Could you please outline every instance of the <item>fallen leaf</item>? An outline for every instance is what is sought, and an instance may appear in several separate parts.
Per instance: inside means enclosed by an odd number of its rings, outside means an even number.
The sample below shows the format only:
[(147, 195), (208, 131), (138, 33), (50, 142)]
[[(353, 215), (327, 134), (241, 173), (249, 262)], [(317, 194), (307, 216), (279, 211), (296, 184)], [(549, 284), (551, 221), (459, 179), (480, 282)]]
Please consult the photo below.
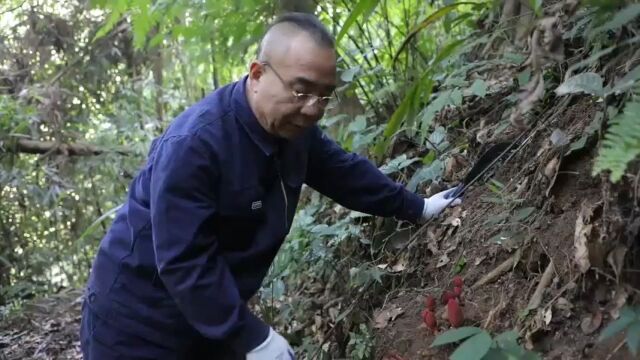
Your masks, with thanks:
[(443, 176), (444, 179), (450, 180), (454, 180), (459, 172), (468, 167), (468, 162), (464, 158), (464, 157), (458, 154), (453, 154), (447, 161), (445, 165), (445, 170)]
[(578, 266), (579, 270), (584, 273), (591, 267), (594, 262), (601, 263), (603, 259), (600, 259), (600, 248), (590, 240), (593, 228), (592, 219), (595, 209), (602, 205), (599, 203), (592, 206), (586, 202), (583, 202), (579, 211), (576, 221), (574, 236), (574, 245), (575, 251), (574, 256), (574, 260)]
[(399, 307), (392, 307), (394, 308), (383, 310), (377, 310), (374, 314), (374, 322), (375, 320), (374, 328), (380, 329), (384, 328), (388, 325), (390, 321), (394, 321), (396, 318), (404, 313), (403, 309)]
[(613, 319), (618, 319), (619, 317), (620, 309), (627, 303), (628, 293), (624, 288), (621, 287), (617, 289), (610, 308), (608, 312)]
[(551, 307), (550, 307), (545, 311), (544, 316), (544, 321), (545, 325), (549, 325), (551, 321), (553, 316)]
[(576, 225), (574, 247), (575, 245), (575, 255), (574, 257), (579, 269), (584, 274), (590, 267), (589, 255), (587, 243), (587, 239), (590, 233), (592, 228), (591, 224), (576, 223)]
[(427, 248), (433, 253), (431, 254), (435, 254), (439, 253), (438, 240), (438, 236), (434, 233), (433, 228), (429, 228), (427, 231), (428, 240), (427, 243)]
[(558, 298), (555, 304), (554, 303), (555, 308), (561, 312), (565, 318), (569, 318), (572, 314), (572, 310), (573, 306), (566, 298), (562, 297), (561, 297), (559, 298)]
[(474, 265), (477, 266), (483, 261), (486, 259), (486, 256), (483, 256), (479, 257), (475, 260)]
[(446, 265), (450, 262), (450, 258), (448, 257), (446, 253), (440, 257), (436, 266), (438, 268), (439, 268)]
[(406, 268), (406, 260), (401, 260), (391, 268), (391, 272), (400, 272), (405, 270)]
[(456, 217), (452, 215), (453, 216), (448, 217), (445, 221), (443, 221), (442, 225), (450, 225), (456, 227), (460, 226), (461, 225), (461, 221), (459, 217)]
[(544, 171), (544, 175), (549, 179), (552, 180), (555, 176), (558, 170), (559, 164), (559, 159), (558, 157), (554, 157), (545, 167)]
[(614, 271), (617, 279), (619, 279), (620, 273), (624, 264), (624, 259), (627, 251), (627, 247), (619, 243), (609, 254), (607, 258), (608, 263), (610, 264)]
[(602, 322), (602, 314), (599, 310), (594, 314), (589, 314), (584, 317), (581, 322), (581, 328), (584, 334), (590, 334), (594, 332), (601, 326)]

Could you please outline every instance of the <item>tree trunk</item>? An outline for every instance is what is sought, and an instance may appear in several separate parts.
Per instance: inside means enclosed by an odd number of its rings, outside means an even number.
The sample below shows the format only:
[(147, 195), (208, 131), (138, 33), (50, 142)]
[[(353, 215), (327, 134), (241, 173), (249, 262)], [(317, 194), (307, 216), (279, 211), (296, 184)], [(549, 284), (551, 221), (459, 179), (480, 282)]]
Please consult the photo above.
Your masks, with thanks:
[[(155, 105), (157, 117), (160, 124), (164, 124), (164, 114), (163, 91), (163, 64), (164, 66), (162, 50), (162, 45), (160, 42), (153, 50), (151, 56), (153, 62), (152, 69), (154, 81), (156, 88), (156, 96)], [(152, 33), (154, 36), (156, 32), (157, 33), (157, 28)]]
[(102, 149), (94, 145), (81, 143), (67, 144), (63, 144), (50, 141), (38, 141), (26, 139), (18, 139), (16, 142), (14, 147), (9, 146), (5, 147), (5, 151), (16, 153), (41, 154), (53, 154), (71, 156), (85, 156), (98, 155), (107, 152), (113, 151), (123, 155), (127, 155), (130, 153), (126, 150), (120, 149), (118, 150)]

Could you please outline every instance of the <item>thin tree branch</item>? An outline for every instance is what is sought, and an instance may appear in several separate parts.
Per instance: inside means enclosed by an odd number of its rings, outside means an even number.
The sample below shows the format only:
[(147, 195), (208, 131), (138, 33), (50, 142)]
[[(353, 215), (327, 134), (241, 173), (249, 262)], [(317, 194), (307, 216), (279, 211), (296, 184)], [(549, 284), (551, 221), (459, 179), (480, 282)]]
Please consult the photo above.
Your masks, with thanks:
[(7, 13), (12, 12), (18, 9), (23, 6), (26, 2), (26, 0), (24, 0), (18, 5), (12, 8), (10, 8), (1, 12), (0, 11), (0, 15), (3, 15)]
[(100, 148), (94, 145), (81, 143), (65, 144), (52, 141), (39, 141), (21, 138), (16, 141), (15, 146), (11, 147), (5, 147), (5, 152), (16, 153), (41, 154), (58, 154), (70, 156), (89, 156), (103, 154), (101, 153), (114, 152), (123, 155), (128, 155), (131, 153), (127, 150), (121, 149), (113, 150)]

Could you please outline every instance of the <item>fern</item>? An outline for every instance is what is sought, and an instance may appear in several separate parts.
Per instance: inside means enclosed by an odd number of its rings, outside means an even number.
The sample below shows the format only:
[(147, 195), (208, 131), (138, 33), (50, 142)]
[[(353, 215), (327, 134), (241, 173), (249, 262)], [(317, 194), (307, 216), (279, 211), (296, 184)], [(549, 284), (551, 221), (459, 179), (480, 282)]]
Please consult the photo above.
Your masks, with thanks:
[(611, 170), (610, 180), (615, 183), (620, 180), (626, 169), (628, 163), (635, 159), (640, 153), (640, 102), (635, 100), (626, 104), (624, 112), (614, 117), (610, 127), (605, 135), (601, 149), (593, 168), (594, 175), (604, 170)]

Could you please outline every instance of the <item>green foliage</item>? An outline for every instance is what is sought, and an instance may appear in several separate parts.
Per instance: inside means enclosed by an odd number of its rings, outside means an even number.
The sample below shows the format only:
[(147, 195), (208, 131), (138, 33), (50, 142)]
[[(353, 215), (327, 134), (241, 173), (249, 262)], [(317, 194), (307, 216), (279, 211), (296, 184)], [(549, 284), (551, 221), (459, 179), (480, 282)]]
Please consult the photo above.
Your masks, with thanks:
[(640, 153), (640, 122), (637, 120), (640, 115), (640, 103), (635, 100), (626, 104), (623, 112), (612, 119), (611, 124), (604, 137), (600, 151), (594, 163), (593, 170), (594, 175), (605, 170), (609, 170), (611, 181), (615, 183), (619, 181), (625, 172), (628, 163), (635, 159)]
[(385, 153), (392, 137), (399, 131), (403, 121), (414, 116), (421, 97), (423, 95), (422, 90), (424, 88), (430, 89), (432, 82), (430, 78), (424, 79), (424, 78), (414, 84), (402, 101), (391, 117), (386, 126), (383, 133), (383, 139), (377, 143), (375, 148), (374, 153), (377, 158), (381, 158)]
[(360, 324), (357, 332), (350, 332), (350, 339), (348, 345), (349, 354), (348, 359), (366, 360), (372, 358), (373, 345), (373, 335), (370, 329), (364, 324)]
[(405, 48), (408, 44), (417, 34), (455, 10), (459, 7), (468, 6), (472, 6), (473, 11), (481, 11), (482, 7), (487, 5), (482, 3), (474, 2), (466, 2), (462, 1), (447, 5), (439, 9), (426, 17), (417, 24), (409, 33), (398, 49), (394, 57), (394, 61)]
[(594, 28), (589, 32), (589, 36), (593, 37), (603, 32), (609, 31), (616, 30), (630, 22), (636, 18), (640, 13), (640, 4), (636, 3), (632, 3), (616, 12), (614, 16), (609, 18), (606, 22), (601, 25)]
[(599, 341), (603, 341), (614, 336), (619, 333), (626, 330), (627, 334), (625, 340), (630, 352), (635, 356), (640, 353), (640, 307), (636, 307), (624, 306), (620, 311), (620, 317), (616, 320), (607, 325), (607, 326), (602, 332), (599, 337)]
[(355, 7), (349, 15), (337, 36), (335, 41), (340, 42), (343, 37), (344, 37), (351, 27), (355, 24), (358, 19), (362, 17), (365, 22), (368, 16), (375, 9), (378, 4), (379, 0), (359, 0)]
[(481, 328), (473, 327), (462, 327), (460, 328), (452, 329), (445, 332), (437, 336), (431, 345), (433, 347), (443, 345), (460, 341), (482, 332)]
[(476, 327), (461, 327), (463, 328), (451, 329), (437, 336), (431, 346), (431, 348), (463, 341), (461, 343), (451, 355), (449, 359), (456, 360), (482, 360), (505, 359), (509, 360), (522, 359), (540, 359), (540, 356), (532, 352), (528, 351), (518, 344), (518, 334), (513, 331), (507, 331), (500, 334), (493, 338), (488, 332)]
[(589, 72), (579, 74), (568, 79), (555, 90), (556, 94), (560, 96), (570, 94), (584, 92), (595, 96), (604, 97), (603, 81), (600, 75), (596, 73)]

